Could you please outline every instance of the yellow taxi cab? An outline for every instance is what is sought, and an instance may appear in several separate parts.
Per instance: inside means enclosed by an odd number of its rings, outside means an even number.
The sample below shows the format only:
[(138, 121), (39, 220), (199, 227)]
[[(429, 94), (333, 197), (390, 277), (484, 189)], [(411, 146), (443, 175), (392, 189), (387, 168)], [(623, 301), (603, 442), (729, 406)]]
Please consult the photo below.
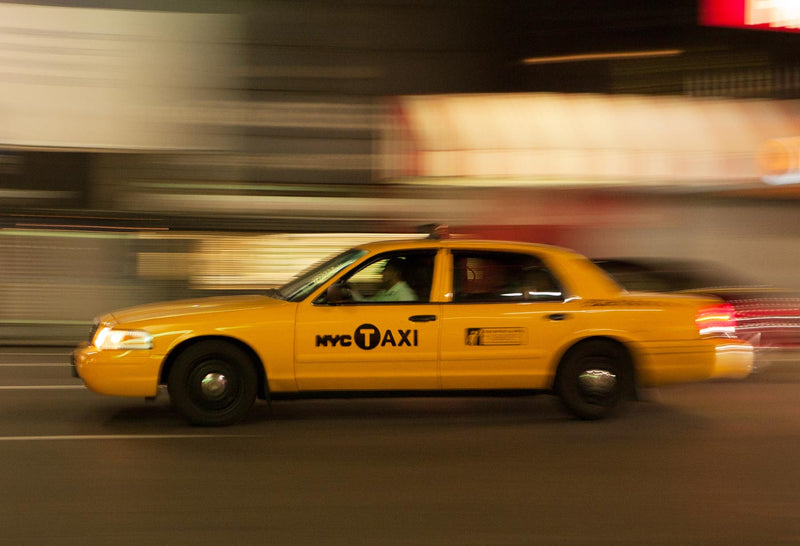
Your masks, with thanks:
[(752, 346), (734, 337), (732, 309), (719, 299), (707, 296), (627, 292), (590, 260), (568, 249), (540, 244), (433, 238), (363, 244), (330, 258), (277, 289), (258, 295), (213, 297), (140, 306), (99, 316), (90, 340), (73, 351), (73, 369), (90, 390), (111, 396), (152, 397), (166, 384), (173, 405), (190, 423), (209, 426), (233, 424), (245, 417), (256, 400), (338, 394), (472, 392), (515, 390), (545, 391), (558, 395), (567, 409), (580, 418), (597, 420), (615, 411), (642, 386), (748, 376), (753, 364)]

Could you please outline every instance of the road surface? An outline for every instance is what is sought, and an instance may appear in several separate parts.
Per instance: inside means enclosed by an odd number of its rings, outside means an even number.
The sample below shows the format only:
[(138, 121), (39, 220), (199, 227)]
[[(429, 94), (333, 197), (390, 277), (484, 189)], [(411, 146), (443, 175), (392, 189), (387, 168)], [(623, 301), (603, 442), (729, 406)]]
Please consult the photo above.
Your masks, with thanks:
[(0, 514), (0, 544), (154, 544), (227, 545), (356, 544), (370, 545), (599, 544), (800, 544), (800, 374), (785, 363), (743, 381), (712, 382), (649, 390), (622, 415), (604, 422), (583, 422), (569, 417), (552, 396), (284, 401), (258, 405), (245, 424), (219, 429), (189, 427), (172, 411), (165, 395), (153, 401), (107, 397), (90, 392), (68, 374), (68, 348), (0, 349), (0, 448), (2, 507)]

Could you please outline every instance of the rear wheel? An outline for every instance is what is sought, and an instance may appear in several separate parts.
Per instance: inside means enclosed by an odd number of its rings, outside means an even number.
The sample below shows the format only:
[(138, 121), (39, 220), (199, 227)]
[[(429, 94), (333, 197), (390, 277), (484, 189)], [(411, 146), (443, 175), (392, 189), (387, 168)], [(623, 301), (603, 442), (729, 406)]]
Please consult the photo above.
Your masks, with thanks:
[(625, 350), (620, 346), (609, 341), (591, 340), (578, 345), (565, 356), (559, 370), (556, 387), (557, 393), (568, 410), (579, 418), (592, 420), (603, 418), (617, 411), (623, 404), (626, 398), (633, 394), (633, 375), (631, 363)]
[(188, 348), (178, 356), (169, 374), (168, 387), (171, 400), (175, 408), (192, 424), (204, 426), (223, 426), (238, 422), (247, 414), (255, 401), (257, 390), (257, 375), (252, 361), (246, 353), (231, 343), (218, 340), (209, 340), (200, 342)]

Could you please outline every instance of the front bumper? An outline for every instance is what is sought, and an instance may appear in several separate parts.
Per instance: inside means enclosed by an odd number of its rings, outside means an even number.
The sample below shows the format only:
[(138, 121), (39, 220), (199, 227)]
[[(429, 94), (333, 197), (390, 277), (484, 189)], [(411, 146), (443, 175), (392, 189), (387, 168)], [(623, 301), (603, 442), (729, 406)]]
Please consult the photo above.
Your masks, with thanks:
[(162, 356), (153, 354), (151, 350), (102, 351), (84, 342), (72, 352), (72, 374), (83, 380), (88, 389), (101, 394), (136, 397), (151, 397), (157, 394)]
[(77, 353), (82, 349), (88, 346), (88, 343), (84, 342), (75, 349), (70, 355), (70, 363), (71, 375), (75, 378), (80, 378), (80, 375), (78, 371), (77, 364)]

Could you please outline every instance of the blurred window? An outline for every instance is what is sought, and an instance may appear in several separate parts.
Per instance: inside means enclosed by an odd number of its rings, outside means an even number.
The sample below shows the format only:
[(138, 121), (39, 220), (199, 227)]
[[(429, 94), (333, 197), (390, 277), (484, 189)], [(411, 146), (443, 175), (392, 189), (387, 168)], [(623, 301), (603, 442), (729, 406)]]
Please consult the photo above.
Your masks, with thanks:
[[(423, 250), (385, 253), (377, 256), (343, 279), (352, 290), (359, 295), (358, 300), (351, 303), (363, 304), (397, 302), (427, 302), (430, 298), (436, 248)], [(402, 292), (406, 295), (401, 300), (385, 299), (385, 292), (390, 288), (384, 284), (383, 270), (390, 261), (400, 266), (400, 279), (407, 285)], [(415, 299), (409, 296), (412, 292)]]
[(603, 259), (595, 262), (627, 290), (632, 291), (665, 292), (711, 288), (755, 286), (761, 285), (750, 279), (746, 279), (726, 269), (721, 265), (702, 261), (695, 261), (656, 259)]
[(662, 292), (675, 290), (674, 285), (667, 280), (661, 278), (655, 273), (643, 270), (626, 269), (621, 269), (612, 273), (614, 278), (629, 291), (639, 291)]
[(491, 303), (533, 301), (559, 301), (563, 299), (563, 292), (557, 280), (538, 257), (526, 254), (498, 252), (454, 251), (453, 302), (486, 302)]

